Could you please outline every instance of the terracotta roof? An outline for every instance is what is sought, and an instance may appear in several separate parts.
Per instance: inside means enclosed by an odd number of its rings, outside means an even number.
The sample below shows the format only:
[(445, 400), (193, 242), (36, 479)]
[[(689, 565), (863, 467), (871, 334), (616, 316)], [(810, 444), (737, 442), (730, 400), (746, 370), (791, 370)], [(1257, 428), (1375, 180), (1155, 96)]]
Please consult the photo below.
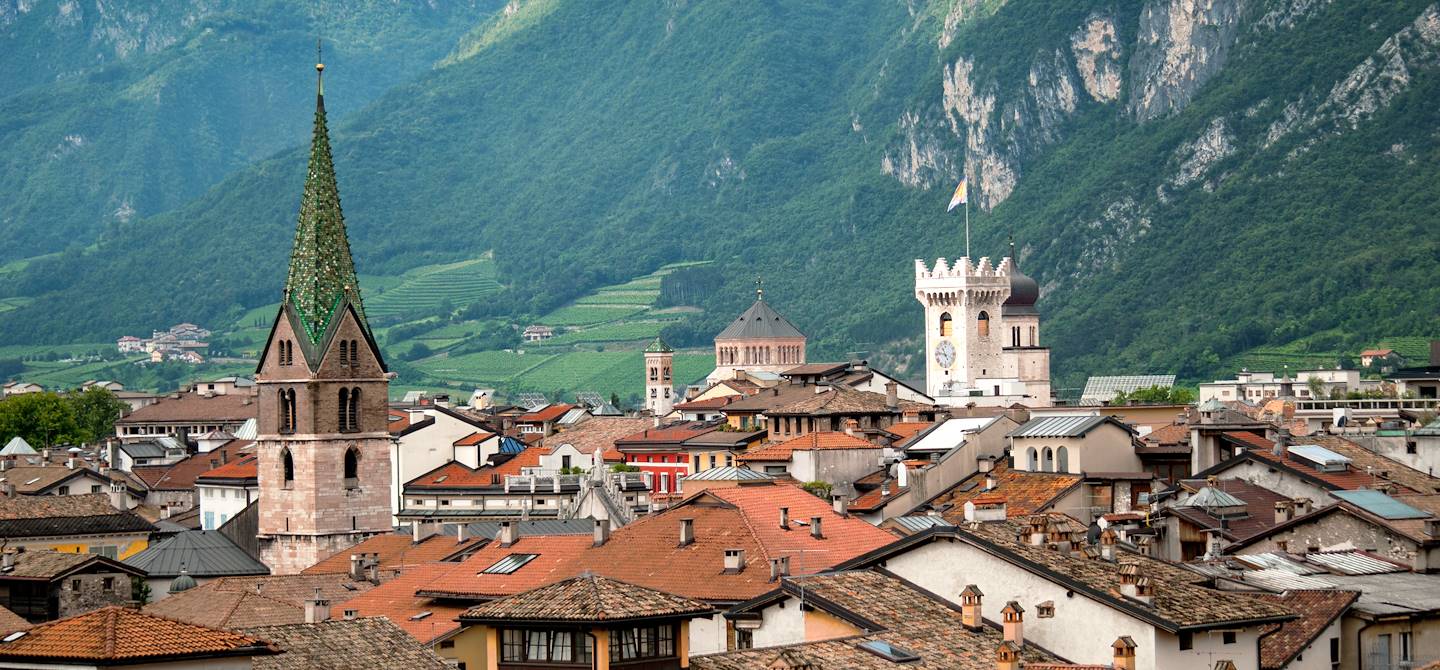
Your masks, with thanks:
[(350, 580), (348, 575), (323, 574), (318, 575), (250, 576), (223, 577), (169, 596), (145, 607), (145, 612), (201, 625), (225, 628), (241, 628), (272, 624), (300, 623), (304, 621), (304, 601), (313, 598), (318, 588), (322, 597), (330, 600), (334, 611), (346, 601), (371, 589), (371, 582)]
[(482, 621), (607, 622), (676, 617), (691, 618), (712, 612), (713, 608), (705, 603), (597, 575), (589, 574), (567, 579), (514, 595), (498, 599), (474, 607), (462, 614), (462, 619)]
[(989, 491), (984, 490), (986, 474), (977, 472), (959, 482), (953, 487), (930, 501), (929, 506), (937, 509), (946, 503), (952, 506), (942, 514), (946, 520), (952, 523), (964, 522), (963, 507), (965, 502), (986, 493), (1005, 497), (1007, 517), (1015, 518), (1046, 510), (1058, 499), (1083, 481), (1083, 476), (1078, 474), (1032, 472), (1012, 469), (1004, 458), (995, 462), (991, 475), (995, 478), (997, 487)]
[[(1275, 518), (1275, 503), (1289, 501), (1290, 498), (1242, 479), (1218, 479), (1215, 488), (1245, 503), (1248, 516), (1241, 518), (1228, 518), (1223, 526), (1223, 536), (1230, 540), (1239, 540), (1268, 531), (1277, 525)], [(1222, 529), (1221, 520), (1196, 507), (1177, 506), (1169, 507), (1170, 512), (1203, 529)], [(1183, 481), (1181, 487), (1192, 493), (1205, 486), (1205, 481)]]
[(555, 403), (535, 411), (524, 413), (515, 420), (522, 423), (532, 423), (552, 421), (556, 420), (576, 406), (562, 403)]
[[(132, 472), (146, 483), (151, 490), (193, 490), (196, 479), (203, 474), (219, 466), (222, 461), (235, 461), (246, 455), (253, 453), (253, 441), (243, 440), (234, 440), (210, 452), (194, 454), (171, 465), (157, 466), (139, 466), (132, 468)], [(217, 464), (211, 465), (212, 459)]]
[(623, 461), (623, 455), (613, 446), (617, 440), (642, 430), (651, 424), (651, 420), (644, 418), (610, 417), (596, 417), (543, 439), (542, 446), (552, 449), (564, 444), (570, 444), (582, 453), (591, 454), (597, 449), (603, 450), (604, 460), (611, 461)]
[[(840, 517), (827, 503), (795, 486), (779, 484), (705, 490), (658, 514), (649, 515), (614, 531), (606, 544), (593, 548), (590, 536), (522, 537), (508, 549), (493, 542), (422, 589), (421, 594), (482, 599), (512, 594), (586, 571), (659, 591), (715, 602), (738, 602), (770, 590), (769, 558), (789, 557), (791, 574), (811, 574), (893, 542), (894, 536), (854, 516)], [(511, 575), (480, 572), (511, 554), (538, 554)], [(744, 550), (745, 568), (733, 573), (724, 570), (724, 551), (732, 549)], [(694, 541), (679, 546), (680, 519), (692, 519)], [(810, 517), (822, 517), (822, 539), (811, 536)], [(779, 527), (780, 507), (787, 507), (791, 521), (787, 530)]]
[(702, 434), (720, 429), (720, 424), (716, 422), (708, 422), (690, 421), (671, 424), (655, 428), (647, 428), (615, 440), (615, 446), (622, 451), (632, 447), (644, 447), (654, 445), (676, 445)]
[(332, 615), (339, 615), (348, 610), (362, 617), (385, 617), (422, 644), (430, 644), (460, 628), (456, 618), (468, 608), (451, 600), (438, 600), (416, 595), (417, 591), (456, 566), (452, 563), (432, 563), (404, 566), (394, 578), (346, 602), (342, 606), (332, 605)]
[(744, 453), (736, 458), (740, 461), (789, 461), (793, 451), (864, 449), (881, 449), (881, 446), (842, 432), (827, 432), (817, 431), (805, 435)]
[[(1346, 490), (1373, 488), (1376, 478), (1391, 482), (1400, 488), (1395, 493), (1403, 494), (1440, 492), (1440, 478), (1436, 478), (1370, 451), (1339, 437), (1326, 435), (1311, 435), (1303, 438), (1303, 444), (1315, 444), (1350, 459), (1351, 463), (1344, 472), (1324, 472), (1316, 469), (1310, 461), (1298, 458), (1288, 452), (1278, 459), (1272, 452), (1274, 442), (1247, 432), (1232, 431), (1223, 433), (1225, 437), (1250, 447), (1245, 454), (1268, 463), (1282, 465), (1324, 482), (1330, 488)], [(1226, 464), (1222, 463), (1211, 470), (1222, 470)]]
[(7, 634), (13, 632), (30, 629), (33, 626), (27, 620), (4, 607), (0, 607), (0, 635)]
[[(1127, 555), (1118, 563), (1079, 557), (1020, 540), (1029, 534), (1028, 521), (1037, 520), (1048, 529), (1076, 535), (1085, 532), (1085, 526), (1071, 518), (1060, 514), (1035, 515), (1024, 523), (1017, 520), (932, 528), (899, 541), (886, 548), (840, 567), (860, 567), (879, 562), (919, 544), (943, 538), (954, 538), (1029, 572), (1035, 573), (1076, 593), (1170, 632), (1186, 629), (1206, 629), (1246, 623), (1266, 623), (1286, 620), (1292, 616), (1286, 608), (1253, 598), (1237, 598), (1236, 594), (1203, 587), (1203, 576), (1167, 562), (1138, 555)], [(1146, 605), (1120, 594), (1121, 570), (1131, 563), (1156, 586), (1152, 605)]]
[(279, 651), (262, 640), (234, 632), (180, 622), (122, 607), (108, 607), (37, 626), (18, 639), (0, 644), (0, 659), (15, 661), (84, 661), (106, 663), (121, 661), (139, 662), (149, 658), (171, 660), (225, 656), (250, 656), (274, 654)]
[(1297, 614), (1300, 618), (1281, 624), (1270, 625), (1263, 628), (1260, 640), (1261, 670), (1279, 670), (1285, 667), (1308, 646), (1333, 622), (1345, 612), (1360, 594), (1353, 591), (1315, 590), (1292, 590), (1279, 595), (1269, 594), (1258, 596), (1262, 600), (1285, 607)]
[(1178, 446), (1189, 442), (1191, 425), (1185, 424), (1172, 424), (1154, 430), (1140, 438), (1144, 443), (1162, 446)]
[(726, 395), (682, 403), (674, 405), (674, 409), (683, 411), (692, 410), (700, 410), (719, 409), (742, 398), (744, 396), (736, 395)]
[(890, 408), (885, 394), (857, 390), (842, 386), (832, 386), (823, 391), (816, 392), (814, 387), (803, 387), (808, 393), (800, 394), (793, 402), (766, 410), (766, 414), (800, 414), (813, 416), (859, 414), (877, 414), (896, 413), (908, 411), (934, 411), (933, 406), (905, 400), (899, 400), (897, 408)]
[[(451, 461), (406, 483), (404, 489), (492, 487), (503, 486), (504, 477), (508, 475), (521, 476), (523, 468), (539, 466), (541, 456), (545, 454), (545, 449), (538, 447), (528, 447), (498, 465), (488, 465), (473, 469), (466, 465), (457, 461)], [(492, 481), (498, 475), (498, 480)]]
[[(764, 607), (780, 597), (798, 598), (803, 588), (806, 605), (847, 622), (869, 633), (828, 640), (691, 657), (691, 667), (700, 670), (746, 670), (764, 668), (804, 667), (805, 662), (818, 669), (889, 670), (899, 667), (939, 670), (994, 670), (996, 650), (1003, 640), (1003, 633), (992, 624), (975, 631), (965, 628), (958, 609), (934, 594), (894, 575), (868, 570), (856, 570), (783, 580), (780, 588), (749, 605)], [(866, 641), (883, 641), (919, 656), (917, 661), (899, 664), (859, 647)], [(1026, 644), (1021, 654), (1027, 669), (1060, 660), (1033, 644)], [(792, 665), (775, 664), (781, 657)]]
[(911, 422), (901, 422), (892, 424), (884, 429), (888, 432), (897, 436), (903, 439), (911, 438), (923, 431), (935, 426), (935, 422)]
[(897, 478), (890, 476), (888, 468), (881, 468), (854, 481), (855, 488), (863, 492), (848, 503), (850, 511), (860, 513), (875, 511), (890, 501), (908, 491), (908, 487), (899, 487)]
[(350, 556), (354, 554), (374, 554), (378, 560), (378, 565), (383, 571), (406, 565), (443, 561), (452, 556), (475, 548), (484, 538), (470, 537), (462, 543), (457, 541), (456, 536), (439, 534), (429, 536), (415, 543), (411, 534), (397, 534), (373, 536), (350, 548), (340, 551), (302, 571), (302, 574), (348, 574), (351, 566)]
[(176, 398), (164, 397), (149, 405), (140, 408), (116, 421), (117, 425), (183, 422), (237, 423), (249, 419), (257, 418), (258, 412), (255, 397), (247, 394), (226, 394), (207, 397), (194, 393), (188, 393)]
[(133, 533), (147, 533), (155, 530), (153, 526), (132, 511), (120, 511), (111, 506), (107, 494), (101, 493), (65, 496), (22, 496), (0, 497), (0, 538), (33, 537), (76, 534)]
[(312, 624), (305, 623), (256, 627), (245, 630), (247, 634), (271, 641), (284, 649), (284, 654), (254, 660), (254, 670), (334, 670), (368, 668), (402, 668), (406, 670), (445, 670), (450, 667), (430, 649), (418, 645), (395, 623), (384, 618), (359, 618), (350, 620), (334, 619)]
[(496, 434), (486, 431), (477, 431), (455, 441), (452, 446), (473, 446), (478, 445), (494, 437)]
[(64, 576), (93, 564), (103, 564), (107, 570), (145, 576), (146, 572), (96, 554), (83, 554), (45, 550), (22, 550), (12, 554), (13, 568), (0, 574), (0, 581), (12, 579), (35, 579), (52, 580)]
[(216, 468), (202, 473), (194, 480), (198, 483), (205, 483), (200, 480), (258, 480), (258, 458), (253, 455), (247, 455)]

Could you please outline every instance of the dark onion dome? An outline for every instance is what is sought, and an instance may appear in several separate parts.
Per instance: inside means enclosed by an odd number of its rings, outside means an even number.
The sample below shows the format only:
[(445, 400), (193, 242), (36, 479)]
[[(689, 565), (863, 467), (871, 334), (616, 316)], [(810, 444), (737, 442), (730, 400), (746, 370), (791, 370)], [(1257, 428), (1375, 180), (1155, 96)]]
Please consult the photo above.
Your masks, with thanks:
[(167, 592), (172, 594), (182, 592), (194, 588), (198, 585), (195, 579), (189, 575), (185, 568), (182, 567), (180, 573), (171, 583)]
[(1002, 313), (1008, 315), (1038, 314), (1035, 305), (1039, 296), (1038, 283), (1032, 278), (1020, 271), (1012, 256), (1012, 267), (1010, 275), (1010, 295), (1003, 304)]

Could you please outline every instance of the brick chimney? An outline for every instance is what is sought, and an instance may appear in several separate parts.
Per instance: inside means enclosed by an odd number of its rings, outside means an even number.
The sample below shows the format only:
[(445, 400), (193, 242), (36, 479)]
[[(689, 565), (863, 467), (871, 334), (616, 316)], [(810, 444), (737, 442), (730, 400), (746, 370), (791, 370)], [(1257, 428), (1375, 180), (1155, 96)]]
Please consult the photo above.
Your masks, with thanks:
[(683, 547), (694, 543), (694, 518), (682, 518), (680, 521), (680, 534), (678, 546)]
[(962, 623), (966, 629), (979, 630), (983, 627), (983, 619), (982, 606), (983, 594), (975, 584), (967, 584), (960, 594), (962, 618)]
[(790, 530), (789, 517), (789, 507), (780, 507), (779, 510), (780, 517), (779, 522), (779, 527), (784, 530)]
[(1023, 608), (1014, 600), (1008, 602), (1002, 611), (1003, 625), (1003, 635), (1005, 640), (1013, 643), (1018, 647), (1024, 647), (1023, 623)]
[(886, 399), (886, 409), (893, 411), (899, 408), (898, 391), (898, 384), (893, 381), (885, 383)]
[(789, 565), (789, 557), (778, 557), (770, 560), (770, 565), (771, 571), (770, 581), (776, 581), (790, 574)]
[(1310, 512), (1311, 499), (1304, 497), (1293, 499), (1294, 516), (1297, 517), (1302, 516)]
[(501, 547), (510, 547), (517, 541), (516, 530), (511, 521), (502, 521), (497, 539), (498, 539)]
[(844, 433), (849, 436), (854, 436), (860, 431), (860, 425), (859, 421), (853, 418), (849, 418), (844, 420)]
[(1292, 512), (1294, 508), (1294, 503), (1286, 500), (1274, 502), (1275, 524), (1281, 524), (1287, 522), (1292, 518)]
[(1108, 527), (1101, 532), (1099, 538), (1100, 550), (1102, 559), (1109, 562), (1114, 562), (1116, 559), (1116, 548), (1118, 541), (1118, 533), (1112, 528)]
[(1046, 531), (1047, 519), (1042, 515), (1031, 515), (1028, 519), (1030, 544), (1033, 546), (1044, 546), (1046, 539)]
[(315, 590), (314, 597), (305, 601), (304, 606), (304, 610), (305, 622), (311, 624), (325, 621), (330, 618), (330, 601), (322, 597), (318, 586)]
[(1005, 640), (997, 647), (996, 654), (996, 670), (1020, 670), (1020, 648), (1009, 640)]
[(728, 574), (734, 574), (743, 571), (745, 564), (744, 549), (733, 548), (724, 550), (724, 572)]
[(845, 495), (837, 494), (832, 496), (832, 502), (835, 513), (843, 517), (848, 517), (848, 499)]
[(1130, 636), (1121, 636), (1112, 643), (1113, 663), (1112, 663), (1114, 670), (1136, 670), (1136, 665), (1135, 650), (1137, 645)]
[(1149, 535), (1140, 535), (1135, 538), (1134, 543), (1136, 545), (1137, 551), (1141, 556), (1153, 557), (1153, 536)]
[(603, 546), (608, 540), (610, 532), (610, 525), (608, 520), (595, 519), (593, 529), (593, 541), (592, 545), (596, 547)]
[(825, 539), (822, 530), (822, 524), (823, 518), (820, 516), (812, 516), (810, 520), (810, 526), (811, 536), (816, 539)]

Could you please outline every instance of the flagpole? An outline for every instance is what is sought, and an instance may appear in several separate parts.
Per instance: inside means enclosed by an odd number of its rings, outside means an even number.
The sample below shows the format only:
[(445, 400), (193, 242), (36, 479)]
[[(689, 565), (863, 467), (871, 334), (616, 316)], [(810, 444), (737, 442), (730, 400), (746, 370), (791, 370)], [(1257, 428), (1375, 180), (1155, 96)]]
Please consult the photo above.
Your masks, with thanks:
[(968, 186), (964, 205), (965, 209), (965, 235), (966, 257), (970, 258), (970, 226), (968, 212)]

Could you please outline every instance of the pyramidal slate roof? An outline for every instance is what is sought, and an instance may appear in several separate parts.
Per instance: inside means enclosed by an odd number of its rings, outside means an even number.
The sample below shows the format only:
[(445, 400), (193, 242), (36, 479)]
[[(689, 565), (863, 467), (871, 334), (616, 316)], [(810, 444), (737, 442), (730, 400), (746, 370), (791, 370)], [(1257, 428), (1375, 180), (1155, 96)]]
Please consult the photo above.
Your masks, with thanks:
[(152, 576), (179, 576), (183, 568), (189, 576), (210, 577), (244, 575), (269, 575), (269, 569), (218, 531), (186, 530), (156, 544), (126, 559), (123, 563), (145, 570)]
[(327, 128), (323, 91), (323, 64), (317, 64), (318, 82), (314, 126), (307, 173), (289, 269), (284, 291), (284, 302), (292, 307), (306, 338), (314, 345), (320, 344), (345, 299), (352, 305), (363, 327), (368, 330), (355, 269), (345, 228)]
[(663, 340), (659, 335), (645, 348), (644, 353), (671, 353), (674, 351)]
[(3, 449), (0, 449), (0, 456), (12, 456), (35, 455), (39, 453), (21, 437), (17, 436), (9, 441)]
[(1206, 486), (1194, 494), (1186, 501), (1185, 506), (1205, 508), (1241, 507), (1247, 506), (1244, 501), (1216, 487)]
[(792, 323), (773, 309), (761, 297), (756, 302), (719, 334), (714, 338), (718, 340), (782, 338), (802, 338), (806, 337)]

